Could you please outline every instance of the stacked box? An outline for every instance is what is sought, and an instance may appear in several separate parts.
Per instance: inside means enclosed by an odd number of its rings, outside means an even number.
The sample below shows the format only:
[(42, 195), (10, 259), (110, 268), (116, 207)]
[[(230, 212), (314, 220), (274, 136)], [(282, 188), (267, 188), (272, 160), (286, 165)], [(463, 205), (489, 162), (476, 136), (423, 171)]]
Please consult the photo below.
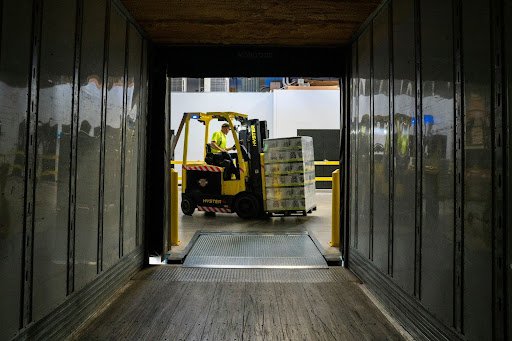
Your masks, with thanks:
[(315, 167), (314, 162), (306, 162), (300, 163), (302, 162), (280, 163), (275, 163), (265, 164), (265, 170), (266, 174), (282, 175), (287, 174), (301, 174), (313, 172), (315, 171)]
[(266, 190), (266, 201), (267, 211), (271, 212), (296, 211), (309, 211), (316, 207), (315, 192), (315, 172), (313, 142), (312, 137), (292, 137), (288, 138), (268, 139), (264, 141), (264, 154)]
[(266, 187), (286, 187), (295, 186), (304, 187), (305, 185), (314, 184), (315, 182), (315, 175), (313, 170), (313, 172), (298, 174), (278, 174), (266, 173)]
[(313, 158), (314, 162), (314, 157), (313, 150), (308, 151), (287, 149), (289, 150), (275, 150), (269, 149), (269, 151), (265, 151), (265, 160), (266, 164), (277, 163), (285, 163), (302, 162), (309, 159)]
[(314, 197), (316, 188), (314, 184), (310, 184), (303, 187), (266, 187), (266, 194), (267, 200), (272, 200), (293, 199), (304, 199), (307, 197)]
[[(267, 199), (267, 211), (270, 212), (296, 211), (308, 211), (315, 207), (314, 202), (310, 199), (306, 199), (284, 200), (286, 199), (280, 200), (271, 200)], [(307, 207), (311, 207), (308, 210)]]

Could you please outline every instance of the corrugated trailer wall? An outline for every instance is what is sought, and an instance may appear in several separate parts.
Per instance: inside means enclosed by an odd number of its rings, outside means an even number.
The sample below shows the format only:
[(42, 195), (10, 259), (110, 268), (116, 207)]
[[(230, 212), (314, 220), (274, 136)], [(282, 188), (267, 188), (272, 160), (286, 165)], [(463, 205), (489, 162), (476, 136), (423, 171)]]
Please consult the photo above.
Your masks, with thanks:
[[(506, 304), (512, 264), (509, 247), (507, 262), (506, 246), (510, 188), (510, 150), (509, 111), (505, 93), (510, 97), (511, 28), (510, 24), (511, 6), (509, 1), (453, 0), (395, 0), (386, 2), (361, 31), (351, 47), (350, 115), (350, 180), (350, 244), (349, 267), (369, 285), (417, 338), (485, 340), (510, 338), (510, 298)], [(508, 227), (508, 242), (511, 234)]]
[[(507, 117), (507, 128), (508, 132), (507, 137), (507, 146), (506, 167), (507, 171), (505, 176), (507, 187), (506, 207), (510, 207), (511, 203), (512, 185), (512, 167), (511, 163), (512, 157), (512, 147), (511, 149), (512, 133), (511, 125), (512, 119), (512, 112), (511, 108), (512, 98), (512, 44), (509, 43), (504, 45), (506, 46), (505, 56), (507, 91), (506, 98), (506, 102), (508, 106)], [(507, 224), (506, 228), (507, 230), (507, 276), (508, 302), (508, 326), (512, 326), (512, 241), (512, 228), (511, 224), (512, 218), (512, 210), (508, 209)], [(511, 42), (512, 38), (512, 20), (505, 20), (505, 41)], [(505, 5), (504, 18), (512, 18), (512, 2), (508, 1)], [(512, 333), (510, 330), (508, 337), (511, 337)]]
[[(145, 167), (145, 143), (147, 88), (147, 41), (117, 1), (103, 0), (21, 0), (17, 1), (0, 1), (0, 241), (0, 341), (18, 336), (33, 338), (57, 338), (66, 335), (120, 285), (143, 264), (143, 190)], [(64, 316), (69, 319), (65, 324), (58, 321)]]

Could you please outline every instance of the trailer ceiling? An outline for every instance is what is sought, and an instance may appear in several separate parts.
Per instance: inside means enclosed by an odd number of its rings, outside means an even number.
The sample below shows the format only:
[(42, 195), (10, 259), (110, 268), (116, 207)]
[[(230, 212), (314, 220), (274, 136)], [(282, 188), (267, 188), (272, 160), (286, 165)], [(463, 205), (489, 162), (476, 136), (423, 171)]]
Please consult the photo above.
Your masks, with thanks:
[(205, 44), (252, 45), (294, 46), (340, 46), (346, 44), (366, 19), (380, 4), (382, 0), (344, 0), (340, 1), (328, 0), (263, 0), (259, 1), (247, 0), (230, 1), (220, 0), (121, 0), (132, 15), (154, 42), (165, 45), (185, 44), (190, 45)]

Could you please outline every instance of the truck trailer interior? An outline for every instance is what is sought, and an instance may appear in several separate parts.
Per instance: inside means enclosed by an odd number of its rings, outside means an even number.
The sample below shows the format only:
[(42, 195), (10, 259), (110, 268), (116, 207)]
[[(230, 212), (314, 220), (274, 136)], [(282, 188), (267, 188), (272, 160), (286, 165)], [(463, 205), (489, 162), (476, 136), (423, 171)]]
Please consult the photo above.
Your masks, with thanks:
[[(508, 0), (346, 0), (342, 1), (100, 0), (0, 0), (0, 340), (142, 340), (512, 340), (512, 257), (511, 196), (512, 2)], [(337, 121), (320, 132), (316, 122), (322, 119), (320, 105), (302, 126), (277, 137), (274, 122), (228, 106), (204, 110), (183, 108), (175, 126), (177, 98), (170, 93), (172, 79), (199, 79), (198, 93), (207, 93), (204, 80), (264, 77), (273, 76), (278, 88), (264, 87), (269, 96), (294, 92), (308, 77), (338, 84)], [(206, 128), (211, 119), (217, 121), (200, 142), (201, 156), (195, 161), (175, 152), (176, 142), (188, 135), (188, 123)], [(225, 122), (236, 147), (223, 164), (211, 149), (210, 135)], [(279, 206), (297, 196), (302, 204)], [(226, 99), (238, 89), (225, 88)]]

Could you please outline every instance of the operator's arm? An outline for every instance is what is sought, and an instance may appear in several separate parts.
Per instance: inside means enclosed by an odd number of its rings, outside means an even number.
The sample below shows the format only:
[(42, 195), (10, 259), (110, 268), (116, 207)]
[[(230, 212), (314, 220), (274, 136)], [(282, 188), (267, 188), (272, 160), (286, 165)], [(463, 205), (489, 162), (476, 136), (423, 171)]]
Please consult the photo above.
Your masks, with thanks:
[(219, 146), (215, 140), (214, 140), (212, 141), (211, 142), (211, 146), (217, 150), (221, 151), (222, 152), (226, 152), (228, 151), (224, 149)]

